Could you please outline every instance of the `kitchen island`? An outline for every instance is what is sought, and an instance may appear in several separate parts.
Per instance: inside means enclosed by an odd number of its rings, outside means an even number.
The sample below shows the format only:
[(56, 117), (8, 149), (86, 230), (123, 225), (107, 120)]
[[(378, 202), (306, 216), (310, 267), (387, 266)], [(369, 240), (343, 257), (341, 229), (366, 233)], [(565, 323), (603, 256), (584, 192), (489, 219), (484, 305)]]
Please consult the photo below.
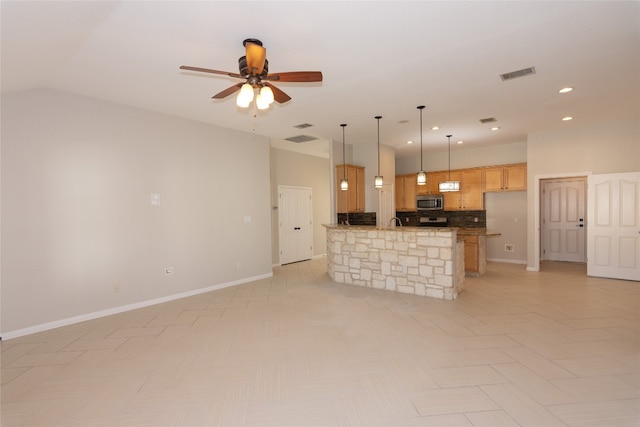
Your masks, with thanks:
[(457, 228), (402, 227), (385, 227), (329, 224), (325, 225), (327, 232), (327, 268), (329, 276), (336, 282), (449, 300), (454, 300), (463, 289), (465, 276), (464, 267), (464, 241), (457, 237)]
[(465, 272), (467, 276), (473, 276), (477, 277), (485, 274), (487, 261), (487, 237), (500, 236), (501, 232), (489, 231), (484, 228), (462, 228), (458, 230), (458, 237), (463, 239), (465, 243), (464, 261), (465, 267)]

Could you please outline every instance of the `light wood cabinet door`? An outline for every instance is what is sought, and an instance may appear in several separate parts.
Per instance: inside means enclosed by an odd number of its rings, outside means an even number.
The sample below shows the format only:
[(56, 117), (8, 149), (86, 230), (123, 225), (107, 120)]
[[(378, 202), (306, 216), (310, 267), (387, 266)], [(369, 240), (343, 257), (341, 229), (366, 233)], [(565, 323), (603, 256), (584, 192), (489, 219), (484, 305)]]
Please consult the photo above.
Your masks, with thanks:
[(439, 194), (439, 182), (447, 180), (448, 176), (448, 171), (444, 172), (445, 171), (439, 171), (435, 172), (428, 172), (427, 177), (426, 192), (423, 194)]
[(417, 186), (415, 174), (396, 175), (395, 182), (395, 189), (396, 211), (409, 212), (416, 211), (416, 188)]
[(500, 166), (498, 167), (484, 168), (482, 172), (483, 176), (483, 191), (488, 192), (494, 192), (503, 191), (503, 182), (504, 168)]
[(479, 249), (478, 236), (464, 236), (464, 249), (465, 271), (470, 272), (479, 272), (479, 255), (478, 251)]
[(455, 210), (462, 210), (462, 189), (464, 188), (464, 184), (461, 180), (462, 176), (461, 172), (458, 170), (453, 171), (444, 173), (441, 179), (443, 181), (460, 181), (461, 191), (453, 192), (446, 192), (442, 193), (444, 196), (444, 210), (452, 211)]
[(461, 171), (461, 210), (484, 210), (482, 186), (482, 173), (480, 169), (469, 169)]
[(521, 163), (519, 164), (505, 165), (483, 168), (482, 189), (485, 192), (518, 191), (526, 190), (527, 185), (527, 180), (526, 163)]
[(527, 186), (527, 173), (526, 164), (516, 164), (514, 165), (509, 165), (504, 167), (505, 191), (517, 191), (526, 190)]
[[(345, 213), (364, 212), (365, 207), (364, 186), (364, 167), (352, 165), (336, 165), (336, 207), (338, 213)], [(340, 190), (340, 183), (344, 176), (347, 178), (349, 186), (347, 191)]]

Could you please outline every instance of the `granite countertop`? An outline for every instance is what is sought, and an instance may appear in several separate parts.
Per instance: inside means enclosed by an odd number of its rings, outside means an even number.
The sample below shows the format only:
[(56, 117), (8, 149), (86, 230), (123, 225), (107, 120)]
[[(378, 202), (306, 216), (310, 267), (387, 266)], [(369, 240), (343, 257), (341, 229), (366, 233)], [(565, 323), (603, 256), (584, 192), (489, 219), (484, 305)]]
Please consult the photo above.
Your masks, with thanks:
[(457, 234), (464, 236), (485, 236), (489, 237), (494, 236), (500, 236), (501, 234), (500, 232), (493, 230), (488, 230), (485, 228), (459, 228)]
[(379, 230), (415, 232), (418, 231), (450, 231), (455, 228), (448, 227), (436, 228), (438, 227), (398, 226), (384, 226), (380, 227), (373, 225), (355, 225), (333, 224), (321, 224), (327, 228), (337, 229), (352, 230)]
[(386, 226), (380, 227), (373, 225), (355, 225), (333, 224), (321, 224), (327, 228), (350, 230), (373, 230), (371, 229), (381, 230), (414, 232), (419, 231), (448, 231), (457, 230), (457, 236), (464, 236), (498, 236), (502, 233), (492, 230), (488, 230), (485, 228), (470, 228), (448, 227), (441, 227), (409, 226)]

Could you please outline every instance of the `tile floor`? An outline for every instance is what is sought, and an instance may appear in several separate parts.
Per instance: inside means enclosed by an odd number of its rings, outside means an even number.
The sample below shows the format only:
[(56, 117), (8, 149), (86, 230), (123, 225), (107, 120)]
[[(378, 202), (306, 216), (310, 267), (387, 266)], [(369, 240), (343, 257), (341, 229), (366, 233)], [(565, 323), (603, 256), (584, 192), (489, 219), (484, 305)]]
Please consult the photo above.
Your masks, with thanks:
[(540, 273), (526, 272), (523, 265), (489, 263), (485, 277), (467, 279), (464, 292), (453, 302), (331, 283), (327, 275), (324, 258), (275, 268), (273, 278), (2, 342), (1, 426), (389, 426), (640, 426), (640, 283), (586, 277), (584, 264), (544, 263)]

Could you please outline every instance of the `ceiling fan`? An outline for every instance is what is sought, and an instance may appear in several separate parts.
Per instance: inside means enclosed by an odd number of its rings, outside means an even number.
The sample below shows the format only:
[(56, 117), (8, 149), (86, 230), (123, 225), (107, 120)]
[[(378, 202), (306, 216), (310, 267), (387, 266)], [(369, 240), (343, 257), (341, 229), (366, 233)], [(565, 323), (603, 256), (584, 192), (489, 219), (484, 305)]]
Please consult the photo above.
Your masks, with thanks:
[(268, 82), (322, 82), (322, 73), (318, 71), (300, 71), (273, 73), (268, 73), (268, 61), (266, 57), (266, 50), (260, 40), (250, 38), (243, 41), (246, 51), (246, 55), (239, 58), (239, 73), (235, 73), (210, 69), (182, 65), (179, 69), (184, 70), (225, 75), (230, 77), (244, 79), (245, 83), (238, 83), (216, 94), (211, 98), (222, 99), (238, 91), (237, 105), (246, 108), (253, 99), (254, 89), (259, 91), (256, 101), (256, 106), (260, 109), (267, 108), (274, 100), (280, 103), (288, 102), (292, 97)]

